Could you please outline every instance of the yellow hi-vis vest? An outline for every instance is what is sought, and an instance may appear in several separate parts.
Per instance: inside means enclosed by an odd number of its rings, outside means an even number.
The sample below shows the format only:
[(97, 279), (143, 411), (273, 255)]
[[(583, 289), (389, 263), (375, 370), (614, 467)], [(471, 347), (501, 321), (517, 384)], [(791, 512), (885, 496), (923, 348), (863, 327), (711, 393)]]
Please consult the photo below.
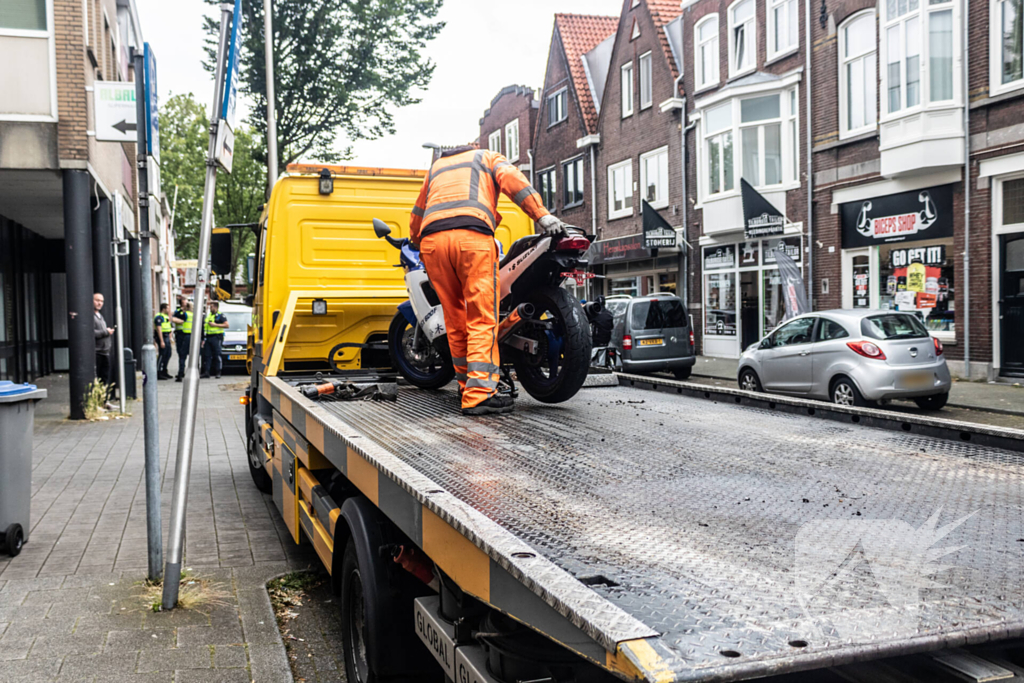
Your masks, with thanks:
[(173, 328), (168, 315), (161, 314), (157, 317), (160, 322), (160, 330), (162, 334), (170, 334)]
[(193, 321), (193, 317), (191, 313), (187, 311), (181, 311), (179, 318), (184, 320), (185, 322), (180, 325), (180, 331), (185, 334), (191, 334), (192, 330)]
[(204, 333), (206, 336), (219, 335), (224, 335), (224, 328), (215, 327), (211, 324), (215, 321), (215, 314), (211, 312), (208, 312), (204, 320)]

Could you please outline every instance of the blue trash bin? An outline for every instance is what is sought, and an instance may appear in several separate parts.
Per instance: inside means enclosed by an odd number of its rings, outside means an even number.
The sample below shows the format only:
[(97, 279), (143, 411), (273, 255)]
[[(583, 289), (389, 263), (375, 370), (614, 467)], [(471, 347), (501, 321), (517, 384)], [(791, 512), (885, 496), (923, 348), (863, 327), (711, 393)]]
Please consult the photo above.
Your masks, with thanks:
[(46, 398), (47, 391), (30, 384), (17, 385), (9, 381), (0, 381), (0, 433), (3, 437), (0, 441), (0, 540), (9, 555), (17, 556), (28, 538), (30, 514), (33, 428), (35, 403), (39, 400)]

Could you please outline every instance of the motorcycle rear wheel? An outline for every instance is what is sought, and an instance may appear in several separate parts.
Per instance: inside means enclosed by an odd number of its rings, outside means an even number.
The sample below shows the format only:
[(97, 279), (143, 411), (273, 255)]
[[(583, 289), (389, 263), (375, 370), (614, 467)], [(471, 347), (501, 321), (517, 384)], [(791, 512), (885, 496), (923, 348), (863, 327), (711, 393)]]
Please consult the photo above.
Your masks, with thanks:
[(552, 330), (544, 331), (537, 328), (523, 327), (519, 335), (539, 341), (538, 354), (530, 354), (517, 350), (509, 350), (519, 383), (536, 400), (546, 403), (560, 403), (572, 398), (584, 384), (588, 373), (592, 348), (590, 328), (581, 304), (564, 289), (556, 287), (545, 287), (534, 290), (526, 299), (536, 310), (536, 317), (552, 322)]
[(393, 365), (410, 384), (423, 389), (438, 389), (450, 383), (455, 378), (455, 371), (451, 361), (446, 339), (431, 345), (422, 336), (419, 341), (422, 348), (418, 351), (412, 347), (414, 329), (400, 311), (395, 316), (390, 325), (388, 335), (388, 347)]

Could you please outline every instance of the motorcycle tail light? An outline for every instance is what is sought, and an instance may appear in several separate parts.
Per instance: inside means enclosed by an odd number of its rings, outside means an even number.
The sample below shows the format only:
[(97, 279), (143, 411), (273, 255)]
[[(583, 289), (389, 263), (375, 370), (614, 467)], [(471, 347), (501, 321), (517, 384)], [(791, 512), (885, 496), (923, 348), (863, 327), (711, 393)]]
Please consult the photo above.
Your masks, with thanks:
[(633, 346), (633, 341), (631, 335), (624, 335), (622, 345), (624, 350), (631, 350)]
[(936, 355), (942, 355), (944, 351), (943, 343), (937, 338), (933, 338), (933, 341)]
[(571, 236), (562, 238), (556, 244), (555, 249), (559, 251), (578, 251), (583, 252), (590, 248), (590, 242), (586, 237), (580, 236)]
[(887, 360), (884, 352), (874, 343), (867, 341), (855, 341), (853, 342), (848, 342), (847, 346), (852, 350), (858, 354), (865, 357), (878, 360)]

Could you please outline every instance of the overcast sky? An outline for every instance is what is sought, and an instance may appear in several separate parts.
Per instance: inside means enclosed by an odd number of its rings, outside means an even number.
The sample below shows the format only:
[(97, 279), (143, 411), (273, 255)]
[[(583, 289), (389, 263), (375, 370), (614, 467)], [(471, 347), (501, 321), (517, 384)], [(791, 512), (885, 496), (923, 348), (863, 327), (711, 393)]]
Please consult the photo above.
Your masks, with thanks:
[[(437, 65), (430, 88), (422, 94), (422, 102), (396, 111), (396, 135), (384, 139), (355, 144), (354, 165), (425, 169), (430, 154), (420, 146), (427, 141), (453, 145), (478, 137), (479, 119), (495, 94), (505, 85), (518, 84), (538, 88), (542, 85), (555, 12), (619, 15), (622, 0), (523, 0), (501, 3), (490, 0), (446, 0), (440, 17), (448, 23), (437, 39), (428, 45), (426, 53)], [(213, 91), (212, 78), (202, 68), (203, 48), (202, 14), (215, 11), (200, 0), (137, 0), (145, 40), (152, 44), (157, 57), (161, 100), (173, 93), (191, 92), (207, 106)]]

